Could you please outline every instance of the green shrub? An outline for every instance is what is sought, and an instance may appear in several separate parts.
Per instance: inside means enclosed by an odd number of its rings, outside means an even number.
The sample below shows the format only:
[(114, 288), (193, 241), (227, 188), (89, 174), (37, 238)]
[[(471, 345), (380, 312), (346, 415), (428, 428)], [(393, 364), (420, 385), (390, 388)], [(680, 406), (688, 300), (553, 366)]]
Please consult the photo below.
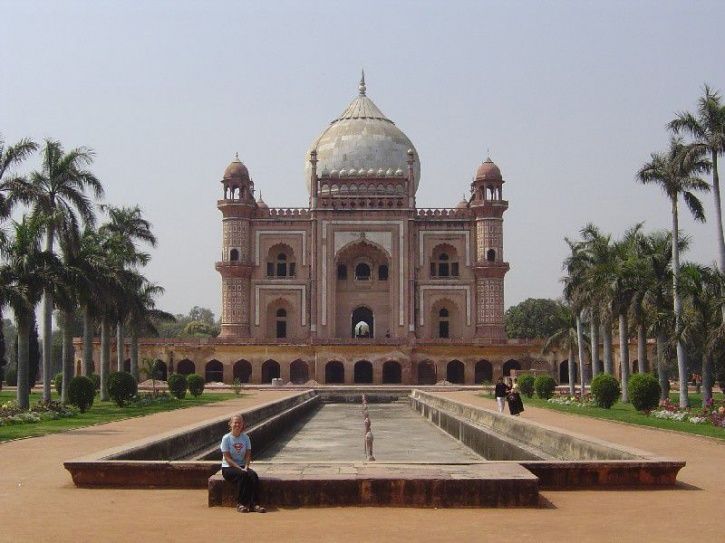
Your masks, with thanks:
[(130, 373), (124, 372), (112, 372), (109, 376), (107, 387), (110, 398), (120, 407), (124, 406), (132, 398), (137, 394), (137, 384), (135, 379)]
[(192, 396), (199, 397), (203, 393), (205, 385), (204, 379), (199, 375), (193, 374), (188, 375), (186, 380), (188, 389)]
[(70, 382), (68, 392), (69, 403), (78, 407), (81, 412), (84, 412), (93, 405), (95, 394), (95, 387), (92, 379), (84, 376), (75, 376)]
[(232, 385), (233, 390), (236, 396), (240, 396), (241, 394), (242, 388), (242, 384), (240, 379), (239, 378), (235, 378)]
[(100, 375), (99, 375), (95, 373), (91, 373), (88, 377), (93, 383), (96, 391), (100, 390)]
[(17, 371), (16, 367), (9, 367), (5, 369), (5, 381), (8, 386), (17, 386)]
[(642, 374), (637, 373), (631, 376), (627, 383), (629, 398), (634, 408), (639, 411), (649, 411), (658, 405), (661, 391), (658, 380), (651, 375), (646, 373)]
[(617, 379), (613, 376), (607, 373), (600, 373), (591, 381), (591, 393), (596, 404), (600, 407), (607, 409), (611, 408), (614, 403), (619, 399), (621, 392), (621, 388)]
[(169, 376), (167, 382), (170, 393), (177, 399), (182, 399), (185, 397), (187, 388), (187, 379), (185, 375), (181, 374), (174, 373)]
[(536, 377), (534, 383), (534, 388), (537, 396), (542, 399), (548, 399), (553, 396), (556, 385), (555, 380), (549, 375), (544, 374)]
[(534, 385), (535, 379), (533, 375), (526, 374), (520, 375), (517, 379), (517, 381), (519, 392), (529, 398), (532, 398), (534, 393)]
[(59, 373), (54, 376), (53, 381), (53, 385), (55, 389), (59, 396), (62, 392), (62, 388), (63, 374)]

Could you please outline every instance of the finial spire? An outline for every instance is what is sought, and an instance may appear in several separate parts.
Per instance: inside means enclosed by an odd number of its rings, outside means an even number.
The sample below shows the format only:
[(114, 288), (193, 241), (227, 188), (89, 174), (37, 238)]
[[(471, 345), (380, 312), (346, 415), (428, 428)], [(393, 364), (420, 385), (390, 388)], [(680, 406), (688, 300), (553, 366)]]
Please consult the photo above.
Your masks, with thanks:
[(235, 152), (235, 159), (236, 161), (240, 161), (239, 157), (238, 152)]
[(359, 90), (360, 96), (364, 96), (366, 95), (366, 91), (365, 76), (364, 69), (362, 69), (362, 73), (360, 82), (359, 86)]

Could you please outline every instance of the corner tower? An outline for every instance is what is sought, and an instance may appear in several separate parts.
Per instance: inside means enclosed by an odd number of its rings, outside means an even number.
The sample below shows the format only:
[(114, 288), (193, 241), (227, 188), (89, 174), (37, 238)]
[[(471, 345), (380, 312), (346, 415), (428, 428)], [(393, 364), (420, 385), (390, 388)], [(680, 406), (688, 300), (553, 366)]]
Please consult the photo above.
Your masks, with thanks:
[(215, 268), (222, 276), (222, 310), (220, 339), (227, 339), (250, 337), (249, 303), (250, 281), (252, 268), (250, 232), (251, 228), (251, 220), (256, 211), (257, 205), (254, 198), (254, 185), (245, 166), (236, 155), (225, 171), (221, 182), (223, 186), (223, 198), (217, 202), (217, 207), (222, 213), (223, 236), (221, 261), (216, 262)]
[(503, 248), (503, 213), (508, 209), (508, 202), (502, 199), (502, 186), (504, 182), (500, 169), (488, 158), (478, 168), (471, 186), (472, 197), (469, 208), (474, 212), (475, 222), (475, 234), (476, 260), (474, 264), (476, 283), (477, 312), (476, 319), (476, 336), (493, 341), (502, 341), (506, 339), (504, 320), (504, 278), (509, 268), (509, 263), (504, 261)]

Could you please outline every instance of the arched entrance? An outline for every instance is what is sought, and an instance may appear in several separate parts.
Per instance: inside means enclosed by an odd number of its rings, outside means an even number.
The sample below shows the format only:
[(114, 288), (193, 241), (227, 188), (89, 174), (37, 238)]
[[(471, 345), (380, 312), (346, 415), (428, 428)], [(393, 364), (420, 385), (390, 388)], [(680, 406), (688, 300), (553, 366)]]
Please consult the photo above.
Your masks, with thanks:
[(446, 380), (452, 383), (459, 384), (463, 384), (465, 371), (464, 366), (462, 362), (458, 360), (454, 360), (449, 362), (447, 366), (447, 371)]
[(502, 370), (503, 375), (507, 377), (511, 375), (511, 370), (521, 371), (521, 367), (520, 363), (516, 360), (510, 359), (504, 363)]
[(359, 384), (371, 384), (373, 381), (373, 368), (372, 363), (368, 361), (363, 360), (355, 363), (354, 370), (354, 383)]
[(359, 306), (353, 311), (351, 320), (352, 332), (352, 337), (357, 338), (361, 337), (366, 338), (370, 338), (374, 337), (374, 319), (372, 310), (370, 308), (363, 306)]
[[(563, 360), (559, 365), (559, 384), (569, 384), (570, 381), (569, 376), (569, 364), (568, 360)], [(578, 378), (578, 368), (576, 362), (574, 365), (574, 382), (576, 382)]]
[(206, 364), (205, 371), (205, 382), (223, 382), (223, 366), (221, 362), (215, 359), (210, 361)]
[(189, 375), (195, 373), (195, 363), (188, 359), (182, 359), (177, 365), (177, 373), (184, 375)]
[(304, 361), (299, 359), (292, 362), (290, 366), (290, 381), (294, 384), (303, 384), (309, 380), (309, 369), (308, 364)]
[(264, 362), (262, 366), (262, 384), (272, 383), (272, 379), (279, 378), (280, 374), (280, 368), (279, 364), (275, 361), (270, 359)]
[(237, 380), (238, 379), (240, 383), (249, 383), (251, 378), (252, 368), (251, 364), (247, 360), (243, 360), (243, 359), (236, 362), (233, 367), (233, 379)]
[(423, 361), (418, 364), (417, 370), (418, 384), (423, 385), (431, 385), (436, 383), (436, 368), (433, 362), (429, 361)]
[(475, 370), (475, 384), (492, 383), (493, 381), (493, 372), (492, 365), (489, 361), (485, 360), (481, 360), (476, 363)]
[(345, 371), (342, 363), (338, 361), (331, 361), (326, 364), (325, 369), (325, 384), (344, 384), (344, 375)]
[[(159, 359), (156, 359), (153, 364), (152, 368), (153, 378), (161, 380), (166, 381), (168, 377), (168, 369), (166, 363)], [(190, 373), (194, 373), (193, 364), (192, 362), (192, 369)], [(151, 376), (147, 376), (147, 378), (151, 378)]]
[(386, 361), (383, 366), (382, 376), (383, 380), (383, 384), (398, 384), (402, 382), (402, 373), (400, 364), (396, 361)]

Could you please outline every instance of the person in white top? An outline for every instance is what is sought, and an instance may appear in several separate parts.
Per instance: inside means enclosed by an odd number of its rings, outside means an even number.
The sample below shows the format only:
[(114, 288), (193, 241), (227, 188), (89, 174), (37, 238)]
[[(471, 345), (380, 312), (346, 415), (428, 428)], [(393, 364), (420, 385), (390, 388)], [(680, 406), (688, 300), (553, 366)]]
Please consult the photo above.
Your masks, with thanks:
[(244, 513), (251, 512), (266, 513), (265, 508), (257, 504), (259, 481), (258, 476), (249, 466), (251, 459), (251, 443), (249, 437), (244, 433), (245, 423), (242, 415), (234, 415), (229, 422), (230, 432), (223, 436), (220, 447), (223, 456), (222, 461), (222, 474), (224, 479), (237, 484), (237, 511)]

